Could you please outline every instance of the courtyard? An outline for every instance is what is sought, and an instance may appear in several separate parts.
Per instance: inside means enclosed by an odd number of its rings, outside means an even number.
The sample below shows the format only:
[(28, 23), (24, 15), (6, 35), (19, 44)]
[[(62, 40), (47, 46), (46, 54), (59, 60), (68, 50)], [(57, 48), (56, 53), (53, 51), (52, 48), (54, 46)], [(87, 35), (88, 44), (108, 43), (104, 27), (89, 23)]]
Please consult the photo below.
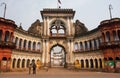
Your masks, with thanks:
[(34, 74), (28, 74), (28, 71), (20, 72), (1, 72), (0, 74), (0, 78), (120, 78), (120, 73), (112, 73), (98, 72), (83, 71), (80, 70), (80, 71), (67, 70), (62, 68), (51, 68), (47, 71), (43, 70), (37, 71), (36, 75)]

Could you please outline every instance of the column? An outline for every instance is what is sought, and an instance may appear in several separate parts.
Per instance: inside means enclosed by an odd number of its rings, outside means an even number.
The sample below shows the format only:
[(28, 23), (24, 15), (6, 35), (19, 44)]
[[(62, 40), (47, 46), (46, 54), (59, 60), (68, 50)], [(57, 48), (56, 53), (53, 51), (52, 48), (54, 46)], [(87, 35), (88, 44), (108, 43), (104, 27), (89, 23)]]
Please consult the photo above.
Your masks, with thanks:
[(91, 67), (91, 63), (89, 58), (88, 60), (89, 68), (88, 66), (89, 70)]
[(47, 23), (46, 21), (47, 25), (47, 30), (46, 28), (47, 36), (51, 35), (50, 34), (50, 30), (49, 27), (50, 29), (49, 22), (49, 17), (47, 17)]
[(44, 65), (45, 61), (45, 42), (43, 38), (42, 42), (43, 40), (43, 45), (42, 50), (43, 48), (42, 58), (42, 62)]
[(46, 64), (48, 65), (49, 59), (49, 47), (48, 40), (46, 40), (46, 58), (45, 56), (46, 60)]
[(73, 45), (73, 39), (71, 39), (70, 46), (70, 51), (71, 55), (70, 53), (71, 57), (70, 55), (71, 61), (71, 63), (74, 63), (75, 57), (74, 55), (73, 57), (73, 52), (74, 48), (73, 50), (74, 46), (73, 48), (74, 43)]
[(68, 60), (67, 58), (69, 65), (71, 61), (72, 56), (71, 58), (70, 46), (70, 40), (68, 38), (67, 42), (68, 46), (67, 50), (68, 48)]
[(83, 61), (84, 59), (84, 69), (86, 69), (86, 61), (84, 57)]
[(105, 60), (101, 59), (102, 63), (102, 68), (103, 70), (105, 66), (104, 61)]
[(75, 31), (73, 25), (73, 20), (71, 16), (70, 19), (70, 35), (74, 35), (75, 33), (74, 34)]
[(44, 30), (43, 28), (44, 32), (43, 34), (46, 35), (46, 18), (44, 17), (43, 19), (44, 27), (43, 26)]
[(95, 59), (93, 59), (93, 65), (94, 67), (92, 68), (96, 69), (96, 66)]
[(68, 27), (68, 35), (70, 35), (70, 27), (71, 29), (70, 25), (70, 21), (69, 17), (67, 17), (67, 21)]
[(100, 64), (99, 59), (97, 59), (98, 63), (98, 69), (100, 69)]

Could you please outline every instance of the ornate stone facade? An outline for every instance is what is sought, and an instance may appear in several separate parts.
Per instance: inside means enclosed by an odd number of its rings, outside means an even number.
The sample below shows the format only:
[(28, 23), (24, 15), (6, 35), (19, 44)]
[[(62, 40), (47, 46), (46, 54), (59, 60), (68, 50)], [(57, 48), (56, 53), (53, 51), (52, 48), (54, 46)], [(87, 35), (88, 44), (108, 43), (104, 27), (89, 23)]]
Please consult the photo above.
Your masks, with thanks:
[[(50, 65), (54, 65), (51, 60), (53, 60), (52, 59), (51, 55), (54, 47), (59, 46), (62, 48), (64, 57), (64, 66), (61, 67), (70, 67), (74, 65), (77, 60), (80, 67), (78, 68), (82, 69), (95, 69), (97, 70), (106, 68), (105, 65), (104, 61), (109, 58), (108, 48), (104, 48), (103, 44), (105, 41), (105, 37), (108, 41), (109, 40), (109, 36), (111, 37), (111, 35), (108, 36), (104, 36), (104, 35), (108, 29), (109, 31), (114, 30), (119, 32), (117, 34), (114, 34), (118, 36), (117, 37), (118, 43), (120, 42), (120, 37), (119, 31), (120, 25), (120, 19), (118, 18), (109, 20), (112, 21), (109, 25), (109, 22), (103, 24), (103, 21), (98, 27), (94, 29), (89, 31), (85, 26), (85, 25), (78, 20), (74, 23), (73, 20), (75, 13), (76, 12), (72, 9), (44, 9), (41, 11), (41, 14), (43, 22), (41, 22), (38, 20), (35, 21), (28, 30), (28, 31), (22, 29), (21, 26), (16, 28), (14, 31), (14, 37), (13, 42), (14, 42), (16, 46), (15, 49), (12, 49), (11, 60), (11, 70), (16, 70), (14, 69), (20, 70), (27, 69), (27, 68), (32, 61), (36, 61), (34, 62), (36, 63), (38, 68), (42, 66), (44, 66), (53, 67)], [(114, 50), (117, 54), (118, 52), (118, 56), (114, 57), (115, 58), (120, 59), (119, 53), (120, 51), (119, 47), (114, 49), (112, 48), (111, 47), (109, 51)], [(0, 39), (2, 33), (0, 31)], [(108, 26), (110, 25), (112, 28), (112, 29)], [(119, 44), (114, 45), (117, 46), (115, 45), (119, 46)]]

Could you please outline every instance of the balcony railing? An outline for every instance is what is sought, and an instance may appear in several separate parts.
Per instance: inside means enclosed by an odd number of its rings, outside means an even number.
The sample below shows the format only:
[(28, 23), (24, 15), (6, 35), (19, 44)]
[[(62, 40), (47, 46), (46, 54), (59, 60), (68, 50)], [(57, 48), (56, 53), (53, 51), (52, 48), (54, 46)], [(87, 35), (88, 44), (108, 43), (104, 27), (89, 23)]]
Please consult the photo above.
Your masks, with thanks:
[(120, 47), (120, 41), (112, 41), (110, 42), (103, 42), (100, 44), (100, 48), (104, 48), (111, 47), (117, 47), (115, 46)]
[(53, 33), (49, 36), (52, 37), (58, 37), (56, 38), (61, 37), (66, 37), (66, 35), (61, 33), (57, 34), (59, 33)]
[(1, 41), (0, 42), (0, 47), (5, 48), (11, 48), (11, 49), (15, 48), (15, 43), (8, 41), (9, 42)]

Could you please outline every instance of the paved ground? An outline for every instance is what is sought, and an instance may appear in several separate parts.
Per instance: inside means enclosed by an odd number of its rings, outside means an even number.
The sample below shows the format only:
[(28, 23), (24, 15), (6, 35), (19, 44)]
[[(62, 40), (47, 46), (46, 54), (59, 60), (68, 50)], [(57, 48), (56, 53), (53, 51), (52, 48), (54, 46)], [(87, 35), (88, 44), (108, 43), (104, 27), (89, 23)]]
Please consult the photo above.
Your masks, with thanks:
[(14, 72), (4, 73), (0, 73), (0, 78), (120, 78), (120, 73), (108, 73), (98, 72), (94, 72), (80, 71), (79, 72), (73, 71), (69, 71), (65, 69), (60, 69), (52, 68), (51, 70), (50, 68), (48, 72), (47, 72), (44, 70), (42, 70), (38, 71), (36, 75), (30, 74), (29, 76), (28, 72)]

